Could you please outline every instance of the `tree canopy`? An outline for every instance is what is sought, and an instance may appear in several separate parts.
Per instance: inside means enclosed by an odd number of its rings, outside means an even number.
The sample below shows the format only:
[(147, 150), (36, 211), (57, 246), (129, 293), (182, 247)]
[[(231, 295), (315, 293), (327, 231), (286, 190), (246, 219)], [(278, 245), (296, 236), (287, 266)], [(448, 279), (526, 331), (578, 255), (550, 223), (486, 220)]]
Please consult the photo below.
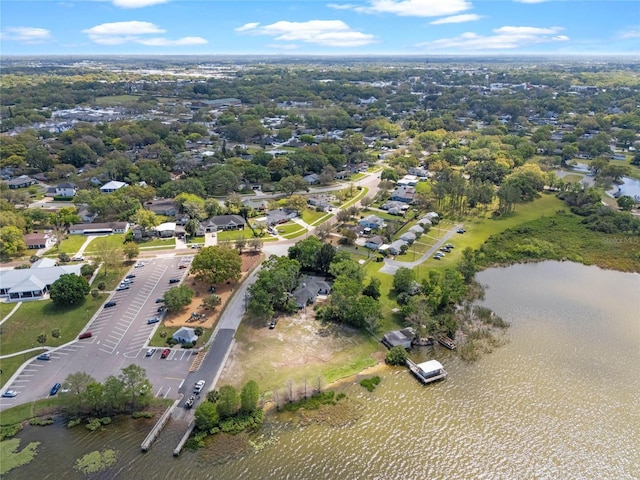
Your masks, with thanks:
[(217, 284), (229, 281), (237, 281), (241, 275), (242, 261), (237, 251), (227, 247), (221, 246), (211, 246), (202, 248), (194, 258), (191, 265), (191, 272), (195, 275), (197, 279), (213, 284)]
[(68, 306), (80, 304), (90, 292), (90, 285), (84, 277), (73, 274), (63, 274), (51, 285), (50, 292), (50, 299), (56, 304), (62, 306)]

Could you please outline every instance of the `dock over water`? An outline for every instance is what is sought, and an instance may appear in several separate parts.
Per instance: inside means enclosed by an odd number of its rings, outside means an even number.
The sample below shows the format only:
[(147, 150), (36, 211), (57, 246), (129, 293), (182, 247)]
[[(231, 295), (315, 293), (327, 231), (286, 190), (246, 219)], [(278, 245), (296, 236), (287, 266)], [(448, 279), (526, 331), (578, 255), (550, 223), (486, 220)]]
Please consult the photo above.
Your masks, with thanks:
[(426, 384), (441, 380), (447, 377), (448, 373), (438, 361), (432, 360), (418, 364), (407, 358), (406, 364), (410, 371), (424, 384)]

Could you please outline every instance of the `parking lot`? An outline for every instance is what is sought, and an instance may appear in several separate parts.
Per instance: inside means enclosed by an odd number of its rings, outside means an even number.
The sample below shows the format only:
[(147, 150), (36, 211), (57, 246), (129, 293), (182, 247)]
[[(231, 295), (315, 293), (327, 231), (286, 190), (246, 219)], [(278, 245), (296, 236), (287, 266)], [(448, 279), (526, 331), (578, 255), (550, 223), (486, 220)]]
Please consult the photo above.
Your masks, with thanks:
[(114, 306), (100, 309), (83, 332), (91, 331), (91, 337), (75, 341), (50, 352), (49, 360), (32, 359), (15, 379), (2, 390), (15, 390), (18, 395), (14, 398), (1, 398), (1, 407), (47, 397), (54, 383), (63, 383), (68, 374), (82, 371), (103, 382), (109, 375), (118, 375), (122, 368), (134, 363), (144, 367), (151, 382), (154, 386), (154, 395), (175, 398), (195, 356), (195, 352), (174, 347), (165, 359), (160, 358), (161, 349), (156, 349), (152, 356), (145, 356), (148, 343), (159, 323), (148, 324), (147, 320), (155, 316), (159, 316), (157, 298), (161, 298), (168, 289), (177, 285), (169, 283), (170, 279), (186, 277), (192, 256), (182, 257), (174, 256), (145, 261), (143, 265), (132, 269), (126, 274), (135, 276), (129, 284), (129, 288), (115, 292), (104, 300), (116, 302)]

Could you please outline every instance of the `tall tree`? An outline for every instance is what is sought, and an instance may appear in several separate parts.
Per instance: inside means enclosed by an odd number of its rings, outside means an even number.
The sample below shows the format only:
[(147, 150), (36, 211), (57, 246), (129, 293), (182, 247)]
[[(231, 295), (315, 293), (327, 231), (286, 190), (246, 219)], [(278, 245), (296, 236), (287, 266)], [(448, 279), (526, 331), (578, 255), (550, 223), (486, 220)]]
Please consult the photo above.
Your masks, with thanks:
[(259, 393), (259, 388), (258, 384), (253, 380), (249, 380), (243, 387), (241, 393), (241, 411), (249, 413), (256, 411), (258, 409)]
[(227, 247), (219, 246), (203, 247), (194, 258), (191, 265), (191, 272), (195, 274), (197, 279), (213, 284), (217, 284), (229, 281), (237, 281), (241, 275), (242, 261), (237, 251)]
[(235, 388), (226, 384), (219, 389), (219, 396), (217, 404), (217, 408), (220, 418), (226, 418), (235, 415), (237, 412), (240, 399)]
[(50, 288), (50, 299), (56, 304), (62, 306), (68, 306), (80, 304), (90, 292), (90, 285), (84, 277), (73, 274), (62, 274), (57, 280), (53, 282)]

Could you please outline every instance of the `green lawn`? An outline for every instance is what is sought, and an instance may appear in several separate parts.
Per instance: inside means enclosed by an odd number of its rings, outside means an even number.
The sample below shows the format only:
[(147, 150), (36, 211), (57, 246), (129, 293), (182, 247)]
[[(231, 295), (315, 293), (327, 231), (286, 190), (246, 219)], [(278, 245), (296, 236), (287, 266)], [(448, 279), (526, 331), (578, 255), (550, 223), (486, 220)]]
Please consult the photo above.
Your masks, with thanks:
[(253, 238), (253, 234), (251, 229), (246, 228), (242, 230), (231, 230), (221, 231), (217, 232), (217, 238), (219, 242), (230, 241), (234, 241), (239, 238), (244, 238), (248, 239)]
[(96, 105), (101, 106), (110, 106), (129, 105), (137, 102), (139, 98), (138, 96), (130, 95), (115, 95), (109, 96), (96, 97), (94, 101)]
[(365, 196), (368, 192), (368, 188), (364, 187), (363, 186), (362, 190), (359, 190), (357, 194), (352, 198), (341, 205), (340, 204), (340, 208), (346, 208), (352, 205)]
[(0, 425), (5, 426), (23, 422), (28, 419), (51, 413), (52, 409), (57, 409), (61, 403), (61, 397), (58, 395), (53, 397), (49, 397), (33, 402), (18, 405), (2, 412), (0, 419)]
[(62, 240), (59, 251), (54, 248), (48, 252), (57, 256), (59, 252), (64, 252), (72, 256), (79, 250), (87, 239), (87, 237), (83, 235), (68, 235), (66, 239)]
[(0, 305), (0, 319), (1, 321), (4, 317), (6, 315), (15, 307), (15, 303), (9, 303), (1, 302)]
[(322, 211), (319, 212), (311, 209), (305, 209), (302, 213), (302, 220), (310, 225), (314, 225), (320, 223), (320, 219), (324, 220), (332, 216), (326, 212)]
[(111, 247), (122, 247), (124, 240), (124, 234), (114, 234), (112, 235), (102, 236), (93, 240), (89, 245), (85, 251), (87, 253), (97, 253), (100, 245), (104, 242), (107, 245)]
[[(0, 350), (5, 355), (40, 346), (37, 340), (38, 335), (43, 334), (47, 335), (46, 346), (56, 347), (64, 344), (74, 339), (85, 326), (90, 318), (103, 304), (105, 297), (94, 299), (89, 294), (82, 305), (70, 308), (64, 308), (58, 307), (49, 300), (25, 302), (2, 326), (2, 334), (0, 338)], [(59, 329), (61, 336), (55, 339), (51, 334), (52, 329)]]
[(153, 247), (175, 247), (175, 238), (155, 238), (150, 240), (135, 242), (140, 248)]

